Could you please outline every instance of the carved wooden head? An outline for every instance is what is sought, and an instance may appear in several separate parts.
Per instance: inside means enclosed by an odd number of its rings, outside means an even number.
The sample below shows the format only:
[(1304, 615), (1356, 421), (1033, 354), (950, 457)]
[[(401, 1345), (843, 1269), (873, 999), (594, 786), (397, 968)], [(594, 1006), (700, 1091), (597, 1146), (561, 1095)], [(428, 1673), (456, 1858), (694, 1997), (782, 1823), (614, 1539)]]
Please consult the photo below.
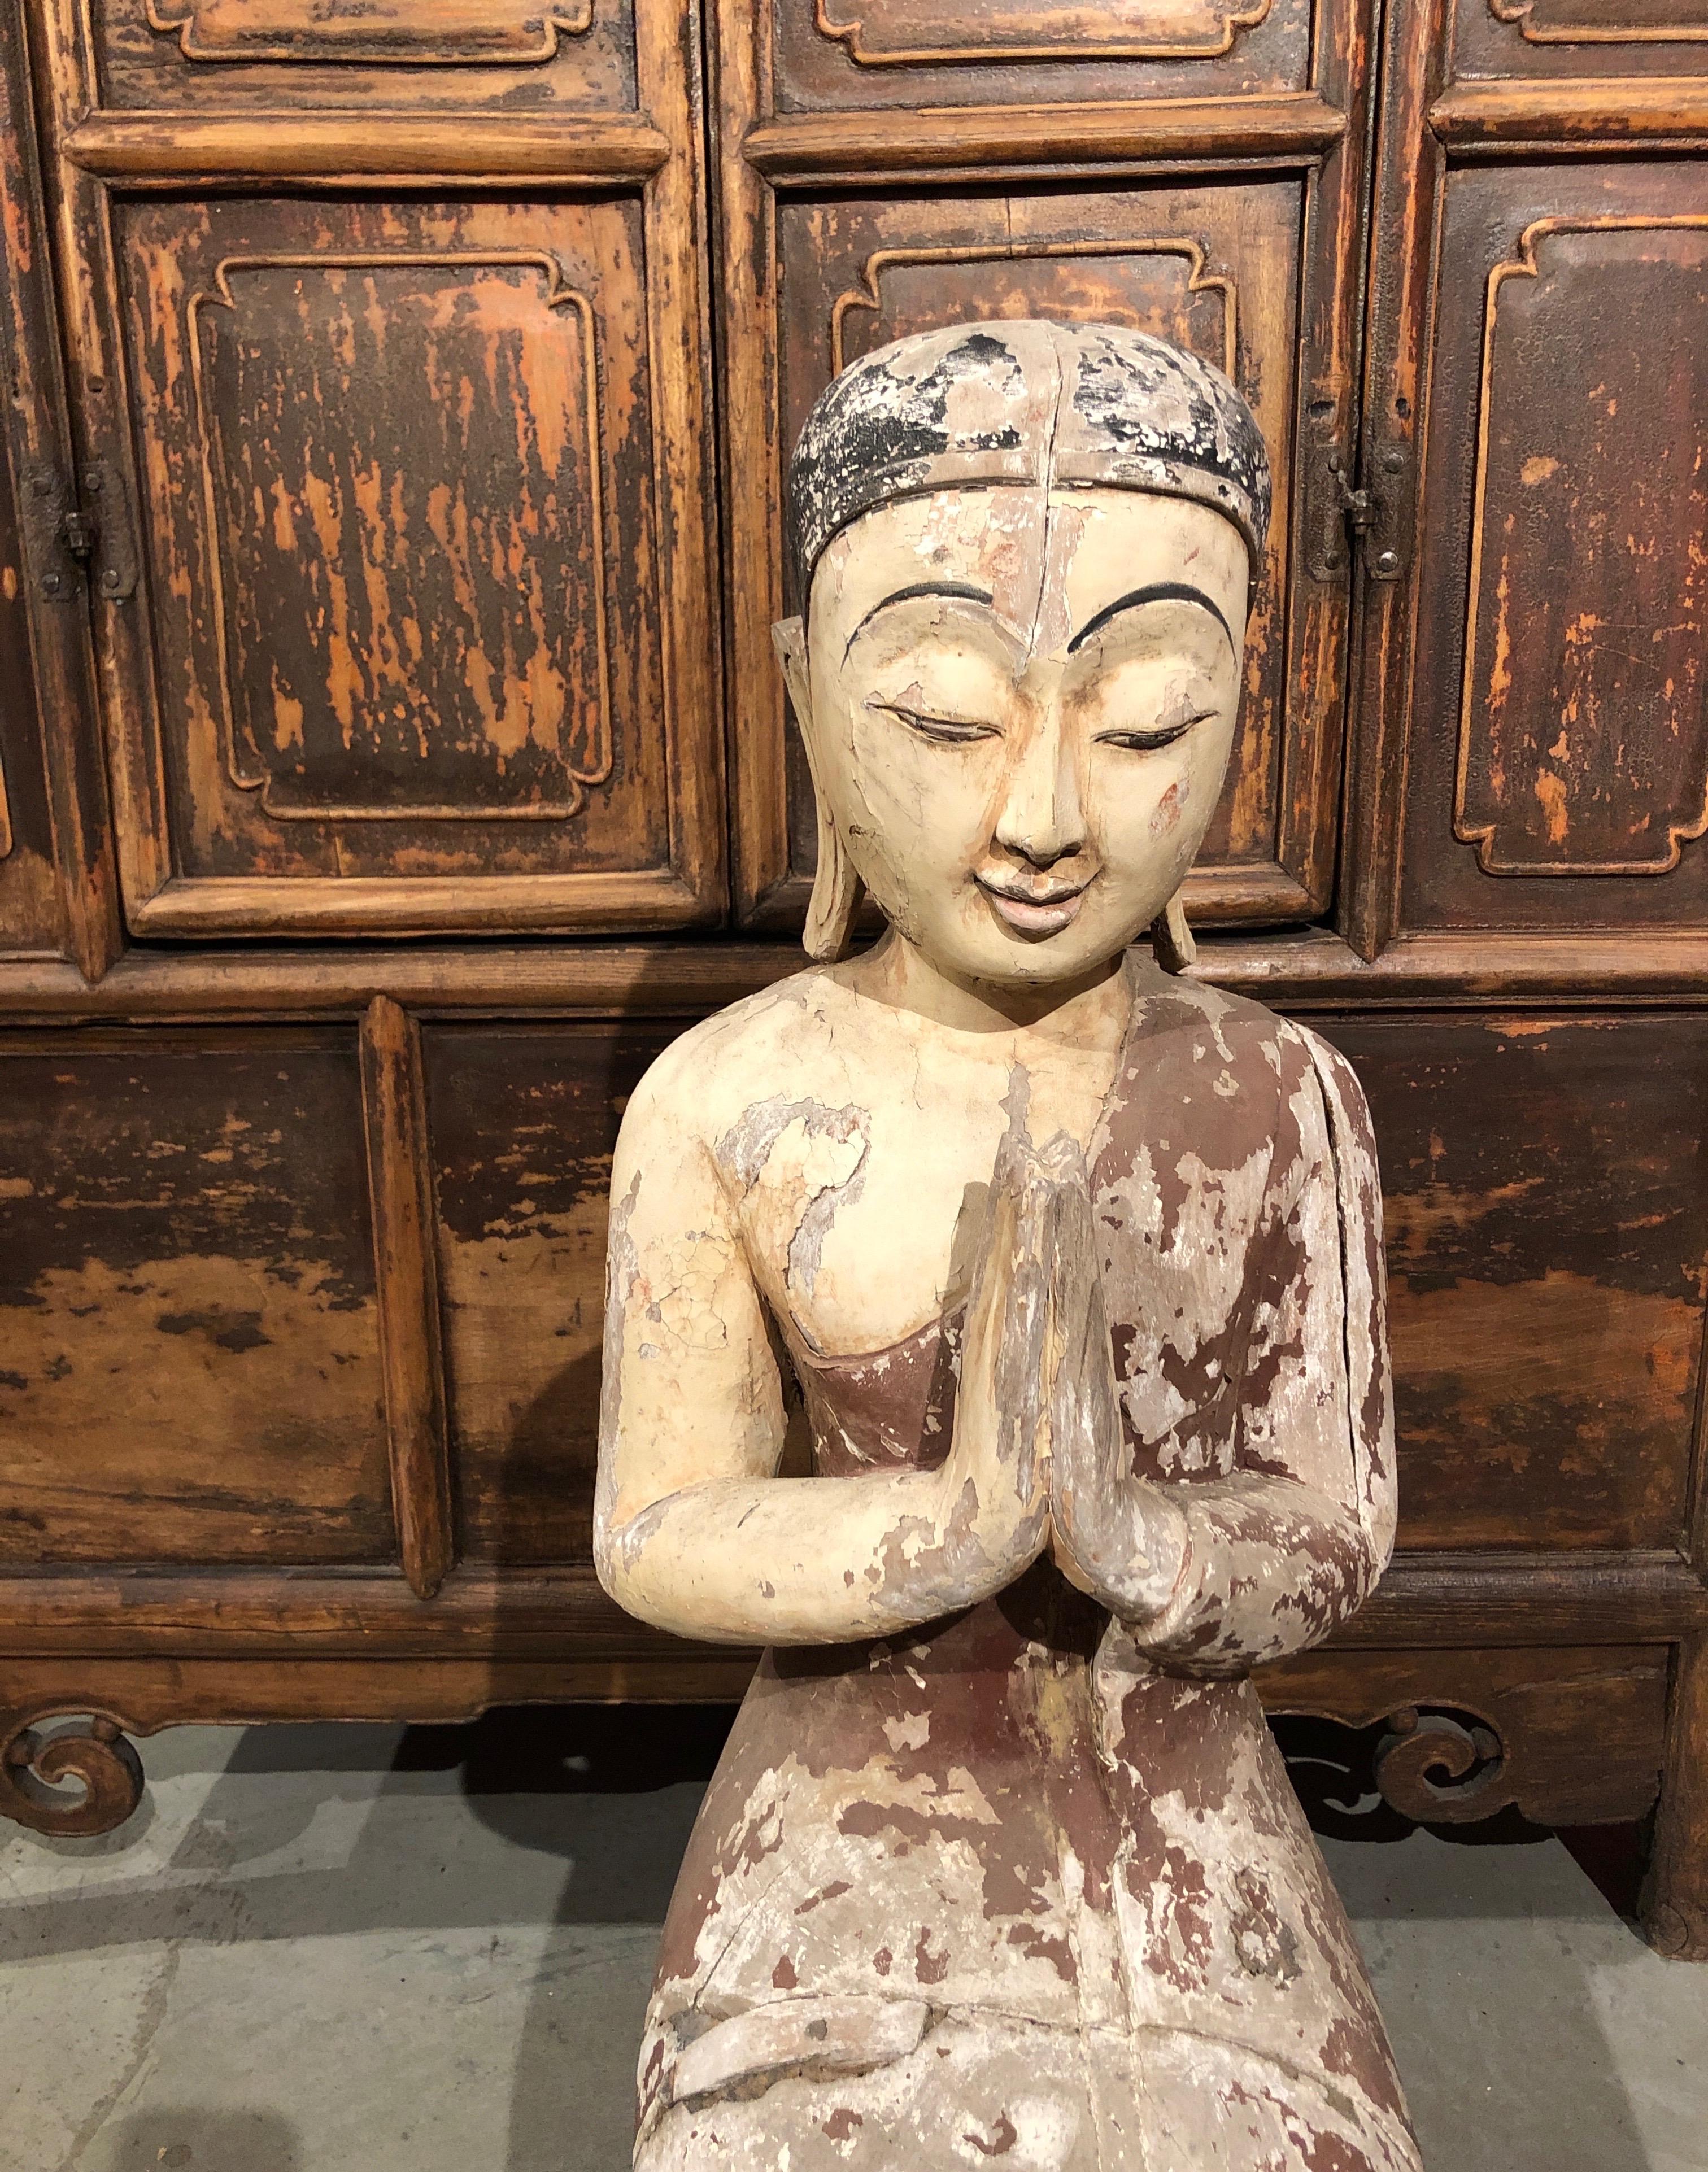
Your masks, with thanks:
[(1118, 327), (1021, 321), (951, 327), (899, 341), (855, 363), (832, 384), (809, 416), (790, 467), (789, 540), (805, 615), (775, 631), (818, 794), (821, 860), (806, 944), (816, 957), (843, 954), (862, 884), (900, 933), (957, 978), (1049, 984), (1082, 977), (1132, 942), (1174, 899), (1215, 806), (1234, 734), (1250, 569), (1260, 554), (1270, 505), (1267, 455), (1250, 408), (1220, 372), (1163, 341)]

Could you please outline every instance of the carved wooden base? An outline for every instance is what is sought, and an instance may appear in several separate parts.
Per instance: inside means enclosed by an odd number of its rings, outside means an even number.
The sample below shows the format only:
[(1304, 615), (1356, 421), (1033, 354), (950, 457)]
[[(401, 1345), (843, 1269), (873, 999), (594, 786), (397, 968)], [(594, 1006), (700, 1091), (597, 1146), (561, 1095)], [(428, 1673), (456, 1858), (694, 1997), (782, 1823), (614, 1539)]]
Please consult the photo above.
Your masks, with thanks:
[[(1270, 1712), (1329, 1721), (1358, 1732), (1353, 1741), (1320, 1745), (1323, 1774), (1315, 1785), (1296, 1771), (1301, 1795), (1323, 1797), (1332, 1812), (1371, 1795), (1414, 1824), (1442, 1825), (1482, 1820), (1509, 1809), (1536, 1824), (1566, 1826), (1629, 1822), (1646, 1816), (1655, 1802), (1666, 1726), (1669, 1650), (1665, 1644), (1492, 1650), (1315, 1652), (1263, 1671), (1258, 1684)], [(1331, 1769), (1344, 1749), (1348, 1761), (1338, 1777)], [(1340, 1828), (1350, 1831), (1364, 1821), (1352, 1816)]]
[(1474, 1820), (1489, 1814), (1507, 1770), (1506, 1750), (1496, 1729), (1477, 1714), (1426, 1711), (1409, 1705), (1389, 1715), (1374, 1758), (1374, 1776), (1379, 1793), (1390, 1805), (1416, 1823)]
[[(1301, 1793), (1345, 1814), (1344, 1830), (1369, 1830), (1368, 1814), (1346, 1807), (1373, 1796), (1380, 1815), (1432, 1825), (1473, 1821), (1513, 1807), (1536, 1822), (1575, 1826), (1640, 1819), (1652, 1807), (1664, 1744), (1666, 1770), (1642, 1917), (1657, 1950), (1708, 1960), (1708, 1637), (1700, 1633), (1680, 1649), (1672, 1677), (1668, 1731), (1668, 1645), (1323, 1651), (1265, 1671), (1258, 1682), (1271, 1711), (1324, 1720), (1314, 1785), (1308, 1755), (1292, 1767)], [(125, 1734), (147, 1734), (170, 1725), (341, 1718), (425, 1722), (471, 1718), (495, 1704), (590, 1701), (736, 1701), (752, 1669), (751, 1654), (660, 1651), (644, 1659), (589, 1660), (561, 1627), (538, 1634), (533, 1655), (482, 1656), (294, 1652), (287, 1655), (0, 1656), (0, 1814), (50, 1835), (88, 1835), (115, 1830), (137, 1809), (143, 1783), (141, 1761)]]
[(0, 1718), (0, 1813), (35, 1831), (57, 1836), (86, 1836), (110, 1832), (125, 1823), (138, 1807), (144, 1783), (143, 1763), (116, 1718), (107, 1712), (81, 1713), (46, 1711)]
[(1678, 1647), (1673, 1683), (1666, 1766), (1647, 1879), (1640, 1906), (1645, 1933), (1656, 1950), (1672, 1958), (1708, 1962), (1708, 1635), (1700, 1635)]

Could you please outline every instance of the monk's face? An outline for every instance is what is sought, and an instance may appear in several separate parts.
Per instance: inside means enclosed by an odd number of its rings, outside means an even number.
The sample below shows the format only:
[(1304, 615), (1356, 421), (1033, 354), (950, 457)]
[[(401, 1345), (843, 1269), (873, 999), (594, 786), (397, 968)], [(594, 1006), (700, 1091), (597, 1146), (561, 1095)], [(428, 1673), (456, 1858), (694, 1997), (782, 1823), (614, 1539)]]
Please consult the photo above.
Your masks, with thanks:
[(997, 486), (900, 500), (860, 518), (832, 541), (817, 564), (805, 654), (790, 674), (816, 778), (863, 881), (893, 926), (942, 970), (990, 984), (1048, 984), (1092, 973), (1146, 928), (1182, 882), (1214, 810), (1230, 751), (1240, 688), (1247, 588), (1247, 546), (1231, 521), (1199, 502), (1128, 491)]

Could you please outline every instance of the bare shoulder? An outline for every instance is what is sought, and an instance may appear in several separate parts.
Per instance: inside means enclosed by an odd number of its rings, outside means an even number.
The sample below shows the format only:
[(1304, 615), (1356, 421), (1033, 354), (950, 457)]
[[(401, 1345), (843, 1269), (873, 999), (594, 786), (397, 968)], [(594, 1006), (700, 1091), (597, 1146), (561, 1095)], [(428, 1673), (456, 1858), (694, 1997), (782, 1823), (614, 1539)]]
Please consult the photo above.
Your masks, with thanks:
[(758, 1105), (777, 1097), (809, 1096), (832, 1080), (846, 1062), (849, 997), (822, 970), (810, 967), (699, 1021), (665, 1049), (644, 1075), (630, 1099), (623, 1120), (623, 1144), (631, 1149), (640, 1137), (668, 1134), (681, 1141), (693, 1137), (713, 1149)]

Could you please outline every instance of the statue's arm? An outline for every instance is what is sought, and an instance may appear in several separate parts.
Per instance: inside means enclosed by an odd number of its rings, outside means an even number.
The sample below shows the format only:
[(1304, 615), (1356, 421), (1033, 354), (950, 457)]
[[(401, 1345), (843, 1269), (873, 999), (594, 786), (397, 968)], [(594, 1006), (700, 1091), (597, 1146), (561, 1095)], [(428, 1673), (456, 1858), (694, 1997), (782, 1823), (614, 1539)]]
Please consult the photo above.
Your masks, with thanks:
[(1122, 1475), (1119, 1418), (1099, 1294), (1093, 1288), (1086, 1358), (1064, 1373), (1080, 1384), (1058, 1399), (1056, 1514), (1064, 1567), (1135, 1628), (1140, 1645), (1173, 1664), (1226, 1671), (1306, 1648), (1327, 1636), (1366, 1599), (1393, 1551), (1396, 1504), (1378, 1182), (1374, 1143), (1360, 1089), (1339, 1053), (1301, 1032), (1311, 1066), (1293, 1100), (1296, 1147), (1274, 1203), (1298, 1261), (1247, 1358), (1235, 1473), (1215, 1481), (1164, 1483)]
[(614, 1164), (594, 1557), (605, 1589), (632, 1614), (685, 1637), (755, 1644), (833, 1642), (888, 1634), (939, 1618), (1002, 1588), (1042, 1550), (1048, 1528), (1047, 1479), (1037, 1455), (1042, 1364), (1032, 1363), (1029, 1387), (997, 1378), (1043, 1335), (1047, 1187), (1021, 1173), (993, 1192), (992, 1225), (969, 1309), (962, 1366), (975, 1384), (958, 1406), (949, 1459), (937, 1471), (880, 1471), (832, 1479), (778, 1477), (786, 1422), (778, 1363), (734, 1209), (709, 1146), (686, 1118), (693, 1099), (649, 1080), (630, 1103)]

